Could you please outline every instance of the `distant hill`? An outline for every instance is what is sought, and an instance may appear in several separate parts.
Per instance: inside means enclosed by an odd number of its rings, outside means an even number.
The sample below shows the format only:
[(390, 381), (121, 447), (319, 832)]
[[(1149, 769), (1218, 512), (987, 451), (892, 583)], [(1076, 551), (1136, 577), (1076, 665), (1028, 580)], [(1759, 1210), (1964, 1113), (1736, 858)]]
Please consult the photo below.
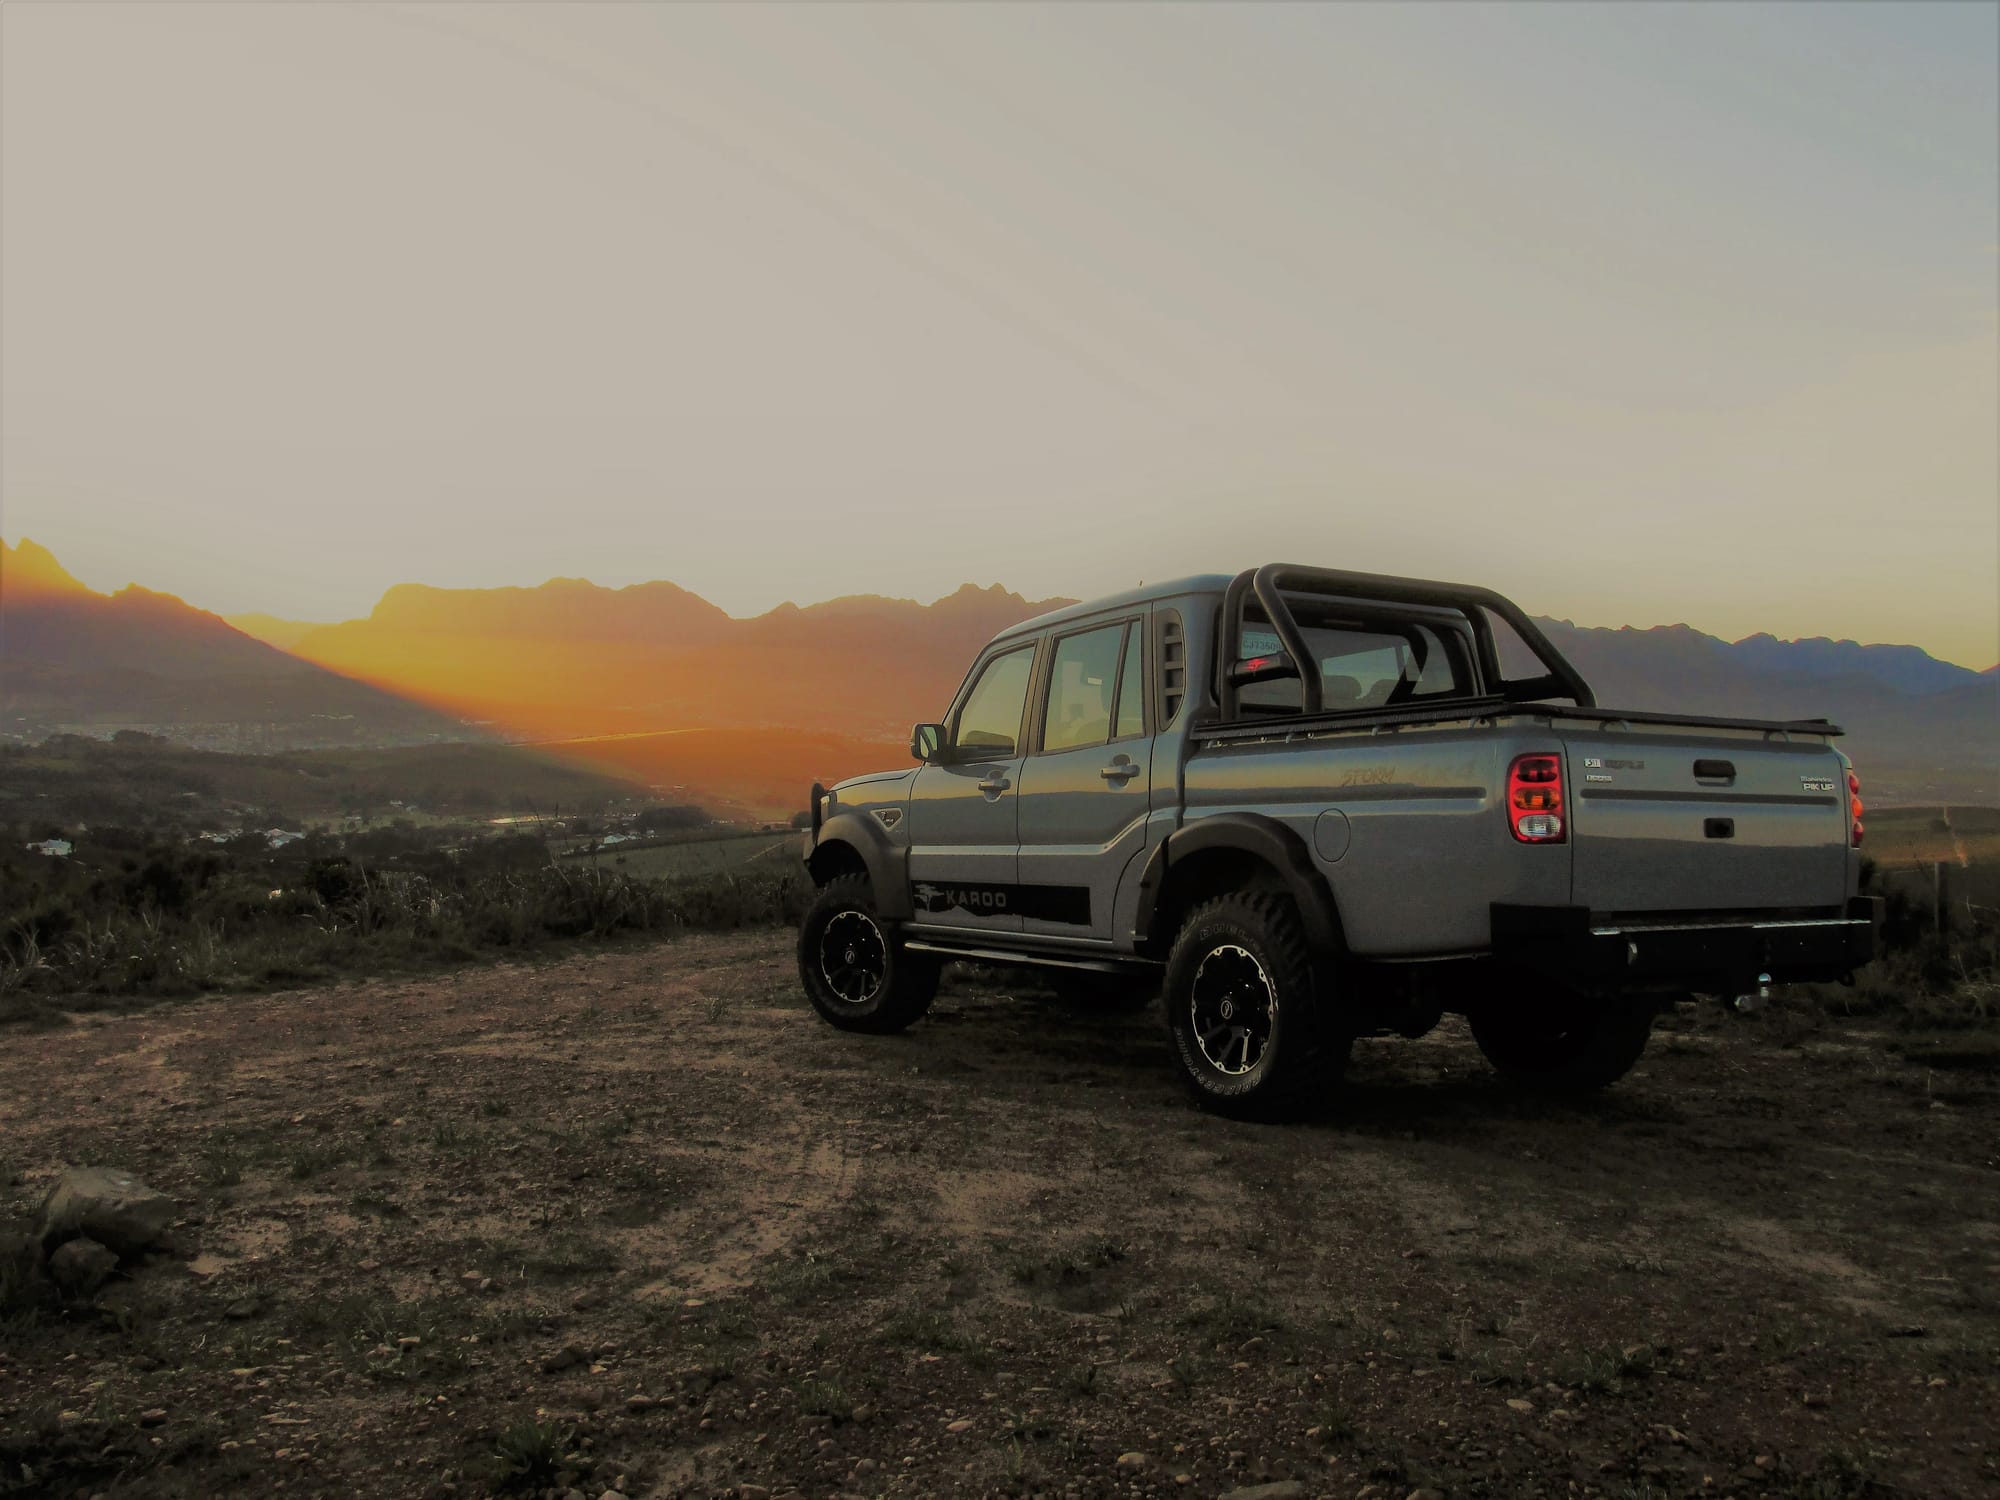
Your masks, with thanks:
[(267, 614), (253, 612), (223, 616), (226, 622), (246, 635), (288, 652), (307, 634), (324, 627), (324, 622), (309, 622), (288, 620)]
[(1940, 799), (2000, 803), (2000, 677), (1939, 661), (1915, 647), (1870, 645), (1814, 639), (1787, 643), (1765, 634), (1732, 644), (1682, 624), (1648, 629), (1579, 627), (1567, 621), (1537, 620), (1554, 644), (1579, 667), (1602, 705), (1721, 716), (1780, 718), (1827, 717), (1848, 731), (1842, 746), (1877, 792), (1908, 800)]
[(467, 737), (469, 730), (452, 718), (283, 652), (180, 599), (133, 585), (110, 595), (96, 593), (68, 574), (47, 550), (24, 538), (17, 548), (0, 541), (0, 734), (31, 738), (62, 731), (136, 727), (215, 747), (293, 748), (318, 745), (414, 743)]
[[(264, 617), (238, 617), (247, 630), (327, 669), (546, 746), (552, 755), (666, 786), (680, 784), (738, 808), (794, 808), (802, 781), (901, 763), (908, 725), (941, 714), (975, 652), (995, 631), (1071, 600), (1030, 600), (999, 587), (966, 586), (934, 603), (856, 595), (739, 620), (671, 582), (616, 589), (560, 578), (534, 588), (444, 589), (405, 584), (389, 590), (366, 619), (316, 627)], [(1877, 799), (2000, 802), (2000, 671), (1972, 672), (1909, 646), (1755, 635), (1733, 644), (1686, 626), (1595, 628), (1547, 618), (1540, 622), (1609, 706), (1743, 717), (1829, 717), (1850, 731), (1845, 743)], [(242, 634), (165, 596), (127, 589), (135, 614), (151, 599), (199, 617), (245, 650)], [(201, 679), (171, 679), (185, 703), (212, 689)], [(167, 683), (176, 645), (149, 681)], [(121, 703), (139, 700), (139, 685), (116, 685)], [(45, 574), (54, 562), (38, 549), (30, 564)]]
[(900, 743), (913, 719), (942, 712), (972, 655), (995, 631), (1068, 600), (1029, 601), (998, 587), (966, 587), (934, 604), (861, 595), (803, 607), (790, 604), (741, 621), (668, 582), (613, 589), (562, 578), (535, 588), (443, 590), (404, 584), (390, 590), (367, 618), (304, 632), (291, 649), (317, 664), (409, 694), (470, 719), (504, 724), (510, 733), (557, 739), (699, 727), (777, 726)]

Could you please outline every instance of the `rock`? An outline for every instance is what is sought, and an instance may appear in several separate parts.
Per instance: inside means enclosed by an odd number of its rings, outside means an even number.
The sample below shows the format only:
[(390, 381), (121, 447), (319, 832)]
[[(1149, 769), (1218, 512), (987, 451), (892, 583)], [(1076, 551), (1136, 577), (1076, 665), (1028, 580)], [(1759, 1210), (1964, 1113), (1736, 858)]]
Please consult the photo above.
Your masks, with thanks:
[(244, 1297), (231, 1302), (224, 1308), (223, 1317), (233, 1321), (243, 1321), (255, 1318), (260, 1313), (260, 1305), (255, 1297)]
[(1809, 1408), (1817, 1409), (1827, 1407), (1829, 1398), (1823, 1393), (1807, 1393), (1802, 1396), (1802, 1404)]
[(122, 1257), (136, 1256), (157, 1243), (176, 1213), (173, 1201), (130, 1174), (110, 1168), (72, 1168), (60, 1178), (43, 1204), (38, 1233), (45, 1253), (67, 1240), (86, 1235)]
[(153, 1408), (142, 1411), (139, 1416), (139, 1426), (149, 1428), (164, 1424), (167, 1419), (167, 1412), (160, 1408)]
[(736, 1500), (769, 1500), (771, 1492), (767, 1487), (751, 1483), (741, 1483), (736, 1486), (735, 1491)]
[(874, 1409), (871, 1405), (865, 1403), (854, 1406), (850, 1419), (853, 1423), (860, 1424), (868, 1422), (874, 1415)]
[(66, 1297), (80, 1301), (91, 1297), (114, 1272), (118, 1263), (117, 1255), (93, 1239), (77, 1238), (59, 1245), (48, 1258), (47, 1273)]
[(1532, 1413), (1535, 1409), (1533, 1403), (1523, 1398), (1511, 1398), (1506, 1401), (1508, 1408), (1517, 1412)]
[(1411, 1491), (1405, 1500), (1444, 1500), (1443, 1492), (1430, 1488), (1419, 1488)]
[(600, 1496), (598, 1500), (625, 1500), (625, 1497), (620, 1494), (620, 1492), (614, 1489), (605, 1489)]
[(544, 1358), (540, 1364), (541, 1373), (554, 1374), (571, 1368), (586, 1361), (588, 1357), (585, 1351), (577, 1344), (570, 1344)]
[(969, 1430), (975, 1425), (970, 1419), (958, 1419), (946, 1424), (946, 1431), (952, 1433), (961, 1433)]
[(626, 1399), (625, 1405), (627, 1410), (633, 1413), (641, 1413), (652, 1409), (658, 1405), (656, 1398), (643, 1394), (634, 1394)]
[(1286, 1480), (1236, 1488), (1223, 1493), (1219, 1500), (1304, 1500), (1308, 1493), (1306, 1485), (1299, 1481)]
[(1134, 1450), (1120, 1454), (1116, 1460), (1116, 1465), (1121, 1468), (1136, 1470), (1146, 1467), (1149, 1462), (1148, 1455)]

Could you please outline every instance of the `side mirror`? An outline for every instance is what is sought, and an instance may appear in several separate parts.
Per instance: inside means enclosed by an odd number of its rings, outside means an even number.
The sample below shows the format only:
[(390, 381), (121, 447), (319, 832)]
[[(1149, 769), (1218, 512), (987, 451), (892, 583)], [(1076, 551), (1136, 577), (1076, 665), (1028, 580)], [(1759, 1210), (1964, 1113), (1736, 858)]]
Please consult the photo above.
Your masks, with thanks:
[(1300, 677), (1299, 668), (1288, 653), (1277, 651), (1235, 662), (1228, 669), (1228, 679), (1233, 685), (1240, 686), (1272, 680)]
[(944, 726), (936, 723), (919, 723), (912, 728), (910, 743), (910, 752), (914, 760), (928, 764), (940, 762), (944, 739)]

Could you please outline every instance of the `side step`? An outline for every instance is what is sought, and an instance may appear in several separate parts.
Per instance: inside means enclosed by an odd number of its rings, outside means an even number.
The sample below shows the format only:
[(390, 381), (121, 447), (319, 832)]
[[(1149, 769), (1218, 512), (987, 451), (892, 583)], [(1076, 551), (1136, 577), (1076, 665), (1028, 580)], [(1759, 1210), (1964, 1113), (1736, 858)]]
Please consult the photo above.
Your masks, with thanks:
[(1074, 970), (1111, 974), (1132, 974), (1159, 970), (1161, 966), (1144, 960), (1068, 957), (1049, 952), (986, 948), (942, 940), (905, 937), (903, 945), (907, 950), (930, 953), (951, 959)]

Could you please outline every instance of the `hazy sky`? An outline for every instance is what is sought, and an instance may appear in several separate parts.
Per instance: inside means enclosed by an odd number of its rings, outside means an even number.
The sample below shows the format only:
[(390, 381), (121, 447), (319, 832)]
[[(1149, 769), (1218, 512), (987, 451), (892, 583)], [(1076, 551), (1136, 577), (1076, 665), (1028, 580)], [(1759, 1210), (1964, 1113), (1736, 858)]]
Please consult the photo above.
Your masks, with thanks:
[(932, 598), (969, 579), (1071, 595), (1276, 558), (1482, 581), (1575, 620), (1907, 641), (1979, 668), (2000, 657), (2000, 14), (1996, 4), (884, 7), (12, 5), (0, 17), (0, 531), (41, 541), (94, 587), (140, 580), (210, 608), (328, 619), (363, 613), (387, 584), (674, 579), (738, 613), (857, 591)]

